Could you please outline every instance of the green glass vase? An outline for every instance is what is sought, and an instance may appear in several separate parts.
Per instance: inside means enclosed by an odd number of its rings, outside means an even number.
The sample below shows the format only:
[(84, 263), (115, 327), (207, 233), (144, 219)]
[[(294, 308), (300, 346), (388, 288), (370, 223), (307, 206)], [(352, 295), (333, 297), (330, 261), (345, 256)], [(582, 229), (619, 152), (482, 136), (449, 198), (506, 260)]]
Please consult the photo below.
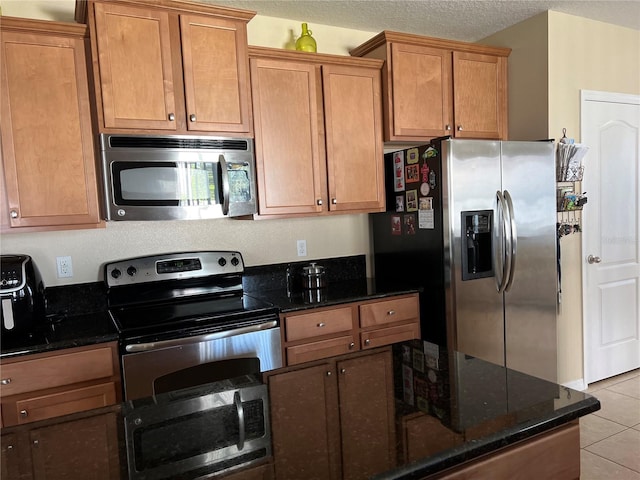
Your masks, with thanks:
[(300, 51), (311, 52), (316, 52), (317, 48), (316, 42), (312, 35), (312, 31), (308, 29), (307, 23), (302, 23), (302, 33), (300, 37), (296, 41), (296, 50)]

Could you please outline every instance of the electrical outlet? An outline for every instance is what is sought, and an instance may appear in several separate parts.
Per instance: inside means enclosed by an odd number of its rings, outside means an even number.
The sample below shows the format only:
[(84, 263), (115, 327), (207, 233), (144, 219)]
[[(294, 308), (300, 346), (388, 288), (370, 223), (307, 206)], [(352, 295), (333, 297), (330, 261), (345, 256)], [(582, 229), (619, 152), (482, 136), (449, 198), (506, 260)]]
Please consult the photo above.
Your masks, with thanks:
[(307, 247), (306, 240), (297, 240), (297, 253), (299, 257), (303, 257), (307, 256)]
[(58, 278), (68, 278), (73, 277), (73, 273), (72, 260), (71, 256), (62, 256), (56, 257), (57, 265), (57, 274)]

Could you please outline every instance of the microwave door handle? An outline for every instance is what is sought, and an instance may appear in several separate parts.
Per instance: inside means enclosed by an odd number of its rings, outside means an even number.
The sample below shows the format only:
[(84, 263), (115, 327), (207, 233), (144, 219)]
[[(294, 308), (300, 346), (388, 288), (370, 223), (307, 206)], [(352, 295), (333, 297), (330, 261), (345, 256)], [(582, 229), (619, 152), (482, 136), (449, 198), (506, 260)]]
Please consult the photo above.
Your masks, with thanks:
[(245, 438), (245, 423), (244, 412), (240, 396), (240, 392), (237, 390), (234, 394), (234, 403), (237, 411), (239, 427), (239, 431), (237, 447), (240, 452), (244, 448)]
[(227, 167), (227, 163), (225, 159), (223, 154), (219, 154), (219, 160), (218, 158), (221, 171), (222, 189), (222, 196), (223, 194), (222, 203), (222, 210), (224, 215), (228, 215), (229, 211), (229, 179)]

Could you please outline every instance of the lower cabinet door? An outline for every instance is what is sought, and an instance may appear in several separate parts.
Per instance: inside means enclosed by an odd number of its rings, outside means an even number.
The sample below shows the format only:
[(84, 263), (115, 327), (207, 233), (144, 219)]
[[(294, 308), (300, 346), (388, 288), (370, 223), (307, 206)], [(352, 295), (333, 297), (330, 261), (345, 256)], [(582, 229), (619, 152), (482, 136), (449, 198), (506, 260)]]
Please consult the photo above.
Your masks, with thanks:
[(269, 376), (269, 384), (273, 451), (276, 479), (281, 480), (336, 480), (340, 478), (340, 464), (337, 385), (335, 379), (334, 364), (329, 363)]
[(7, 434), (1, 436), (0, 441), (1, 451), (0, 460), (0, 478), (3, 480), (16, 480), (20, 479), (19, 454), (19, 449), (16, 434)]
[(53, 479), (65, 479), (82, 478), (98, 480), (110, 480), (120, 478), (120, 471), (118, 450), (117, 417), (116, 413), (108, 413), (72, 421), (34, 429), (30, 433), (32, 467), (34, 480)]
[(396, 465), (396, 448), (393, 385), (393, 367), (391, 350), (380, 352), (345, 360), (337, 363), (343, 467), (343, 480), (367, 479), (391, 469)]

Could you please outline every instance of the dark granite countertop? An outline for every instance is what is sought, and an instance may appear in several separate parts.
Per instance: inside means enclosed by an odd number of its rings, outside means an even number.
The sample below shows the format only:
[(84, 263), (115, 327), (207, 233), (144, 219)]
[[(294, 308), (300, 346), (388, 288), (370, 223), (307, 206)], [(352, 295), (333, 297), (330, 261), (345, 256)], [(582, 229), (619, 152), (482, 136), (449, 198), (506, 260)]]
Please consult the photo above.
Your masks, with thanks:
[(11, 336), (4, 336), (0, 343), (0, 359), (6, 359), (24, 355), (48, 352), (62, 349), (109, 342), (118, 340), (118, 333), (109, 315), (106, 311), (73, 315), (53, 315), (42, 321), (37, 329), (27, 335)]
[[(565, 424), (601, 408), (598, 400), (590, 395), (523, 374), (456, 352), (435, 352), (424, 348), (423, 342), (413, 341), (393, 345), (393, 360), (396, 422), (412, 416), (428, 416), (436, 423), (419, 431), (420, 436), (431, 438), (438, 449), (412, 461), (400, 460), (395, 469), (377, 473), (376, 479), (417, 479), (440, 471)], [(119, 456), (121, 480), (131, 478), (127, 472), (127, 446), (124, 424), (138, 414), (137, 409), (155, 409), (167, 412), (165, 395), (179, 398), (183, 395), (171, 392), (152, 399), (142, 399), (112, 407), (3, 429), (3, 433), (24, 432), (33, 429), (111, 412), (120, 431), (110, 448)], [(189, 397), (210, 395), (217, 387), (206, 385), (189, 389)], [(451, 444), (443, 440), (443, 433), (459, 440)], [(73, 434), (82, 438), (82, 426)], [(146, 438), (148, 447), (154, 440)], [(401, 447), (398, 441), (391, 449)], [(68, 455), (78, 454), (74, 451)]]
[(326, 287), (317, 289), (296, 289), (292, 291), (286, 287), (267, 290), (262, 290), (258, 292), (250, 292), (249, 295), (271, 303), (277, 306), (282, 313), (354, 302), (370, 300), (404, 294), (417, 293), (419, 289), (410, 285), (397, 285), (392, 288), (381, 289), (377, 287), (375, 278), (363, 278), (361, 279), (347, 280), (330, 283)]

